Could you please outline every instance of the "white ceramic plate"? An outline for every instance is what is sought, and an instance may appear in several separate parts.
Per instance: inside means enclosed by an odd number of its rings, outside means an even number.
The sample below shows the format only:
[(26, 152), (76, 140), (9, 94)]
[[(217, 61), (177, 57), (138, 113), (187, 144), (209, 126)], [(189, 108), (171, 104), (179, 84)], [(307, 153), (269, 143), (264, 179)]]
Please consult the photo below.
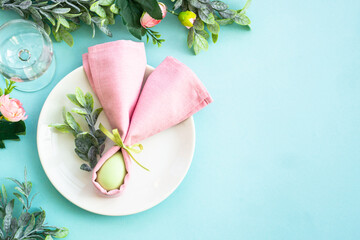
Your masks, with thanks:
[[(70, 134), (62, 134), (47, 126), (53, 123), (62, 123), (62, 109), (64, 105), (69, 112), (74, 105), (67, 99), (66, 94), (75, 92), (75, 88), (79, 87), (85, 92), (90, 92), (94, 97), (96, 108), (100, 107), (99, 102), (88, 83), (84, 69), (80, 67), (69, 74), (57, 84), (48, 97), (43, 107), (39, 118), (37, 134), (37, 145), (41, 163), (48, 177), (54, 186), (63, 196), (76, 205), (88, 211), (103, 215), (112, 215), (117, 216), (134, 214), (148, 209), (160, 203), (174, 191), (184, 178), (190, 166), (193, 156), (195, 141), (195, 133), (194, 122), (192, 117), (173, 127), (143, 141), (144, 151), (136, 155), (136, 159), (149, 168), (150, 172), (144, 170), (135, 164), (132, 169), (131, 176), (126, 189), (121, 196), (113, 198), (104, 197), (97, 192), (91, 181), (91, 173), (78, 169), (83, 162), (74, 152), (74, 137)], [(97, 121), (109, 129), (111, 128), (103, 112)], [(153, 68), (148, 66), (146, 71), (145, 80)], [(108, 139), (106, 145), (107, 149), (114, 144)], [(79, 123), (84, 121), (79, 118)]]

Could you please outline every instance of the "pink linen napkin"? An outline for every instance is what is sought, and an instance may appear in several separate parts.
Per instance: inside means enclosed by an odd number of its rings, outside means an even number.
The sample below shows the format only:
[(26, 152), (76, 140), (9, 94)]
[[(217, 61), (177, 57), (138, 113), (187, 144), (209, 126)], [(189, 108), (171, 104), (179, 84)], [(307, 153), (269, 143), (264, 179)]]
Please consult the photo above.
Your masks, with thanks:
[[(174, 58), (168, 56), (150, 75), (141, 91), (146, 64), (145, 52), (143, 44), (129, 41), (116, 41), (109, 43), (102, 44), (89, 48), (89, 53), (83, 55), (84, 68), (92, 87), (97, 95), (112, 128), (118, 128), (124, 141), (125, 145), (132, 145), (183, 121), (210, 103), (212, 99), (203, 85), (191, 69)], [(97, 172), (106, 161), (110, 157), (121, 148), (114, 146), (101, 158), (93, 171), (93, 182), (96, 188), (106, 195), (117, 195), (124, 190), (129, 179), (131, 162), (130, 158), (126, 151), (122, 150), (127, 171), (123, 185), (119, 189), (107, 191), (96, 182)]]

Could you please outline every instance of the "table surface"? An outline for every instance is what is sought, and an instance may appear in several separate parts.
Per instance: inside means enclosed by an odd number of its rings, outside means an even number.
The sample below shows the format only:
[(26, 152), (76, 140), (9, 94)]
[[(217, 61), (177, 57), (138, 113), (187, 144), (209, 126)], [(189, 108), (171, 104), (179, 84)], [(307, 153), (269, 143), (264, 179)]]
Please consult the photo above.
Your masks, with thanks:
[[(196, 127), (196, 149), (192, 165), (184, 181), (170, 197), (156, 207), (138, 214), (122, 217), (110, 217), (93, 214), (75, 206), (59, 194), (45, 175), (39, 160), (36, 144), (36, 128), (40, 110), (50, 91), (63, 77), (82, 64), (81, 56), (89, 46), (118, 39), (133, 39), (121, 25), (111, 26), (114, 33), (112, 40), (99, 32), (93, 40), (90, 36), (91, 28), (84, 27), (74, 33), (75, 43), (71, 49), (64, 43), (53, 43), (57, 60), (57, 72), (51, 85), (36, 93), (14, 92), (12, 96), (22, 101), (29, 116), (27, 121), (27, 135), (21, 137), (21, 142), (6, 141), (7, 149), (0, 151), (0, 170), (1, 182), (13, 187), (4, 177), (22, 178), (25, 164), (34, 185), (34, 192), (40, 192), (33, 206), (42, 206), (47, 212), (47, 223), (70, 228), (69, 239), (293, 239), (360, 239), (360, 203), (360, 69), (360, 1), (321, 0), (315, 1), (259, 1), (255, 0), (247, 13), (252, 20), (252, 31), (234, 25), (223, 27), (217, 44), (211, 44), (209, 51), (195, 57), (186, 45), (186, 30), (179, 25), (176, 18), (169, 14), (167, 20), (156, 27), (167, 40), (161, 48), (148, 44), (146, 48), (148, 64), (156, 66), (167, 56), (171, 55), (190, 66), (204, 83), (215, 101), (194, 116)], [(19, 17), (13, 13), (1, 11), (0, 24)], [(232, 8), (241, 8), (245, 0), (226, 0)]]

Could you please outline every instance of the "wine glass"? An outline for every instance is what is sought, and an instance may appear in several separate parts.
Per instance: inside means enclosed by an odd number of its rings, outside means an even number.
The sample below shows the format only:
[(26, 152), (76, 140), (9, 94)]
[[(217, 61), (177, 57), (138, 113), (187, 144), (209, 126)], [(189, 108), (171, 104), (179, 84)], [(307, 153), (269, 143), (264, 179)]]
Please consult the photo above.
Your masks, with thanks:
[(48, 85), (51, 81), (55, 71), (55, 59), (53, 53), (53, 49), (51, 40), (45, 31), (38, 24), (25, 20), (12, 20), (0, 26), (0, 73), (6, 78), (18, 82), (16, 89), (25, 92), (33, 92), (41, 89)]

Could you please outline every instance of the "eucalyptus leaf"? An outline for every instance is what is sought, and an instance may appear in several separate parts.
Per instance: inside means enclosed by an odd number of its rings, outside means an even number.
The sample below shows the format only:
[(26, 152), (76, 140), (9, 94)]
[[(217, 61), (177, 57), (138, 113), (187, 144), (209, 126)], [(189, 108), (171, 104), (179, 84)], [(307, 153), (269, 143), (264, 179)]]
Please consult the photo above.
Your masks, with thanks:
[(41, 7), (41, 9), (48, 10), (50, 10), (54, 8), (58, 5), (60, 4), (60, 2), (56, 2), (56, 3)]
[(18, 227), (18, 223), (16, 218), (14, 217), (13, 216), (11, 222), (10, 226), (10, 230), (13, 234), (14, 233), (17, 231)]
[(54, 239), (50, 236), (52, 235), (47, 235), (45, 238), (45, 240), (52, 240)]
[(94, 134), (97, 139), (99, 145), (102, 145), (105, 141), (107, 137), (106, 136), (100, 129), (98, 129), (94, 132), (96, 133)]
[(232, 19), (217, 19), (219, 20), (215, 20), (217, 21), (219, 25), (229, 25), (234, 23), (234, 20)]
[(75, 93), (77, 101), (80, 103), (81, 107), (85, 107), (86, 105), (85, 95), (84, 94), (80, 88), (76, 88)]
[(222, 17), (226, 19), (230, 19), (234, 18), (237, 13), (235, 10), (228, 9), (224, 11), (220, 11), (219, 14)]
[(193, 46), (194, 40), (195, 31), (194, 28), (190, 28), (189, 31), (187, 40), (188, 48), (191, 48)]
[(99, 5), (104, 6), (109, 6), (113, 4), (114, 2), (114, 0), (99, 0), (98, 3), (99, 1)]
[[(200, 34), (196, 34), (195, 37), (194, 48), (195, 54), (197, 54), (201, 51), (199, 50), (203, 50), (207, 51), (208, 49), (208, 43), (206, 39), (201, 35)], [(196, 51), (195, 49), (196, 46)]]
[(74, 108), (73, 110), (72, 108), (72, 112), (76, 113), (80, 115), (87, 115), (88, 113), (83, 109), (78, 109)]
[(209, 31), (213, 34), (217, 34), (216, 35), (219, 33), (220, 29), (220, 25), (216, 22), (213, 24), (207, 24), (207, 27)]
[(115, 14), (119, 14), (120, 10), (115, 4), (112, 4), (110, 7), (110, 11), (114, 13)]
[(251, 23), (250, 19), (244, 14), (242, 13), (238, 13), (233, 19), (235, 23), (238, 23), (236, 24), (247, 26), (245, 25), (250, 25)]
[(202, 8), (206, 7), (207, 6), (203, 3), (197, 0), (188, 0), (189, 4), (191, 4), (193, 7), (201, 9)]
[(80, 167), (80, 169), (85, 171), (90, 172), (92, 171), (92, 169), (89, 165), (84, 163), (84, 165), (83, 163)]
[(46, 214), (44, 210), (43, 210), (39, 216), (37, 217), (36, 222), (34, 229), (40, 229), (41, 227), (44, 223), (46, 216)]
[(193, 27), (197, 30), (203, 30), (204, 28), (204, 23), (201, 19), (197, 18), (194, 22)]
[(63, 14), (69, 13), (71, 10), (71, 8), (54, 8), (53, 10), (52, 8), (52, 13), (64, 15)]
[(250, 7), (252, 0), (247, 0), (244, 6), (240, 11), (241, 14), (245, 14), (248, 8)]
[(79, 157), (83, 160), (89, 162), (89, 160), (87, 156), (87, 153), (85, 153), (81, 152), (78, 148), (75, 148), (75, 152), (78, 156)]
[(221, 1), (212, 1), (210, 4), (212, 8), (218, 11), (223, 11), (227, 9), (228, 9), (228, 5)]
[(66, 115), (66, 121), (69, 125), (76, 133), (80, 133), (82, 131), (79, 124), (77, 123), (71, 113), (67, 112)]
[(206, 39), (208, 39), (210, 37), (208, 32), (206, 30), (202, 30), (200, 31), (196, 31), (196, 33), (202, 36)]
[(86, 106), (90, 111), (91, 113), (93, 110), (94, 104), (94, 100), (92, 95), (88, 92), (87, 94), (86, 92), (85, 98)]
[(31, 214), (29, 225), (27, 226), (24, 232), (24, 235), (26, 235), (30, 233), (34, 228), (35, 224), (35, 218), (34, 214)]
[(74, 42), (72, 35), (67, 31), (63, 29), (60, 29), (59, 33), (61, 37), (62, 41), (63, 40), (71, 47), (73, 46)]
[(90, 167), (93, 168), (96, 166), (97, 162), (97, 151), (95, 147), (96, 146), (91, 146), (88, 152), (88, 158), (90, 162)]
[(198, 13), (201, 20), (206, 23), (209, 24), (213, 24), (215, 23), (215, 19), (214, 15), (210, 10), (206, 8), (201, 8), (203, 9), (199, 9)]
[(96, 123), (98, 118), (98, 117), (103, 110), (103, 108), (99, 108), (95, 110), (92, 115), (92, 119), (94, 123)]
[(31, 216), (28, 212), (23, 212), (19, 218), (18, 223), (19, 226), (26, 226), (30, 220)]
[(63, 133), (72, 133), (76, 132), (68, 125), (64, 124), (52, 124), (48, 126), (51, 127), (52, 127), (59, 131)]
[(176, 10), (181, 7), (182, 3), (183, 5), (183, 0), (177, 0), (174, 5), (174, 10)]
[(74, 104), (80, 107), (84, 107), (83, 106), (77, 99), (75, 94), (68, 94), (66, 95), (69, 100)]
[(30, 0), (25, 0), (27, 1), (22, 1), (19, 5), (19, 7), (22, 9), (26, 9), (28, 8), (32, 5), (32, 1)]
[(63, 26), (67, 28), (69, 28), (69, 22), (61, 15), (56, 15), (58, 16), (57, 19), (59, 23)]

